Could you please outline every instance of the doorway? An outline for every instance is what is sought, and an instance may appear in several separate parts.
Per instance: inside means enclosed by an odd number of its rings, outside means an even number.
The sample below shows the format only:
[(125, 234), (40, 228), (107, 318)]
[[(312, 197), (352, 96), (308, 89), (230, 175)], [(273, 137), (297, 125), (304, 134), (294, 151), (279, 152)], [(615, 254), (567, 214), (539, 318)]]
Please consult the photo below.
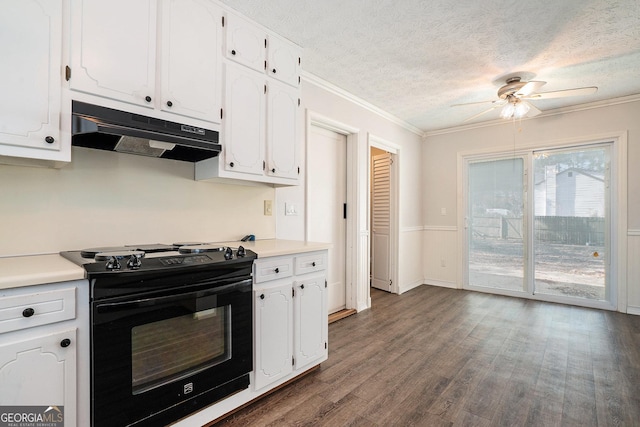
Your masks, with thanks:
[(331, 267), (328, 271), (327, 285), (328, 291), (328, 308), (329, 314), (336, 313), (347, 308), (346, 269), (346, 213), (347, 191), (347, 137), (337, 132), (311, 124), (307, 152), (308, 159), (314, 159), (307, 165), (307, 191), (308, 197), (307, 218), (308, 222), (307, 235), (308, 240), (312, 241), (332, 243), (332, 247), (328, 250), (328, 262)]
[(392, 160), (391, 153), (372, 146), (371, 150), (370, 175), (370, 213), (371, 249), (370, 260), (371, 286), (390, 293), (393, 282), (391, 278), (390, 242), (391, 216), (391, 176)]
[(369, 228), (371, 237), (370, 254), (370, 287), (393, 293), (400, 293), (397, 283), (398, 215), (397, 209), (398, 203), (398, 166), (399, 148), (394, 144), (370, 135), (369, 140)]

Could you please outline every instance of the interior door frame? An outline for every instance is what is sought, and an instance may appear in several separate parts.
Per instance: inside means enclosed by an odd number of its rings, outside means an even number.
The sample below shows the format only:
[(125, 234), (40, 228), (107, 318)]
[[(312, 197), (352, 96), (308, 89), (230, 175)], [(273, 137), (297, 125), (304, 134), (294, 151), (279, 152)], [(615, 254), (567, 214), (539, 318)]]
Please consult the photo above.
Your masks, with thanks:
[[(346, 194), (347, 203), (345, 263), (346, 309), (354, 309), (359, 312), (370, 307), (371, 303), (369, 288), (369, 245), (367, 189), (368, 178), (364, 176), (368, 171), (368, 155), (364, 151), (366, 144), (360, 144), (359, 129), (347, 124), (313, 111), (307, 109), (306, 120), (305, 156), (308, 156), (311, 131), (312, 126), (323, 128), (346, 136), (347, 143), (346, 176), (347, 183)], [(305, 196), (305, 239), (309, 241), (309, 198)], [(309, 194), (308, 179), (305, 175), (305, 194)], [(312, 160), (307, 157), (307, 164)]]
[[(400, 293), (398, 274), (399, 232), (399, 192), (400, 146), (369, 133), (367, 150), (368, 154), (367, 161), (368, 173), (367, 171), (368, 183), (367, 194), (370, 194), (372, 184), (371, 179), (371, 148), (373, 147), (390, 153), (393, 165), (390, 171), (390, 204), (389, 208), (390, 216), (389, 241), (389, 249), (390, 263), (389, 272), (392, 283), (390, 291), (396, 294)], [(367, 211), (369, 214), (372, 201), (370, 199), (367, 205)], [(371, 222), (371, 218), (368, 218), (368, 227), (372, 236), (372, 231), (370, 227)]]
[[(611, 154), (610, 205), (611, 218), (610, 237), (611, 258), (610, 263), (610, 301), (606, 304), (594, 304), (593, 308), (599, 308), (627, 312), (627, 227), (627, 154), (628, 140), (627, 131), (619, 131), (543, 142), (522, 144), (516, 151), (513, 146), (495, 147), (471, 151), (462, 151), (457, 153), (457, 202), (458, 222), (457, 248), (460, 255), (457, 266), (457, 287), (461, 289), (467, 281), (466, 272), (467, 259), (466, 244), (467, 226), (466, 173), (466, 163), (469, 158), (477, 158), (494, 155), (500, 156), (510, 152), (514, 155), (519, 155), (525, 152), (575, 147), (608, 142), (612, 142)], [(544, 300), (534, 295), (526, 298), (536, 300)], [(591, 307), (591, 303), (583, 306)]]

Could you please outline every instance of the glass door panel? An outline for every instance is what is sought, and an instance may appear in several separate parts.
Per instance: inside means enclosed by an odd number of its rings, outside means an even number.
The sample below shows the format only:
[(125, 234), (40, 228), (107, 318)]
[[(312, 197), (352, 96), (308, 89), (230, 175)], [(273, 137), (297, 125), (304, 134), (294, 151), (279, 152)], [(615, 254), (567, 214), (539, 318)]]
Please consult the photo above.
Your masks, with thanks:
[(481, 287), (524, 292), (525, 286), (524, 226), (523, 222), (524, 204), (524, 160), (520, 158), (503, 159), (472, 162), (468, 166), (468, 286), (473, 287)]
[(534, 293), (592, 300), (608, 300), (606, 286), (608, 249), (609, 193), (608, 178), (609, 146), (534, 152)]

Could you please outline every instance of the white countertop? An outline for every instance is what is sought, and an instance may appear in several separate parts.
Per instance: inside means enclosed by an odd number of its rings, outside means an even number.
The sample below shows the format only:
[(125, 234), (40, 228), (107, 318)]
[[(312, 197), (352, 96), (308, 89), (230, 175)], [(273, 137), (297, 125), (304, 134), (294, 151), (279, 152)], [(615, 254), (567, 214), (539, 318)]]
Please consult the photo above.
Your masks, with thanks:
[(84, 269), (65, 259), (57, 254), (49, 254), (47, 255), (40, 255), (0, 258), (0, 290), (5, 289), (35, 285), (75, 280), (84, 279)]
[[(42, 284), (84, 279), (84, 269), (56, 254), (49, 254), (45, 255), (38, 255), (0, 258), (0, 290)], [(328, 249), (333, 245), (325, 243), (272, 239), (250, 242), (219, 242), (219, 245), (235, 247), (240, 245), (257, 253), (259, 258), (309, 252)]]

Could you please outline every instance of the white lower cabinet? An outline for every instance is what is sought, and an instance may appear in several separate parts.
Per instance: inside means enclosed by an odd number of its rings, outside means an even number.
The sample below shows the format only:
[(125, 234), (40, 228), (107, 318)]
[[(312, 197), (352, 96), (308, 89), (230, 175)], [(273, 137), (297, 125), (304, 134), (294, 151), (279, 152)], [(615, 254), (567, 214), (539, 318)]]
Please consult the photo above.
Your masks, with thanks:
[(84, 281), (55, 284), (0, 290), (0, 371), (0, 401), (4, 410), (15, 408), (22, 412), (34, 413), (42, 416), (44, 420), (52, 423), (56, 422), (68, 427), (88, 425), (88, 396), (89, 391), (88, 354), (89, 343), (88, 284)]
[(328, 323), (326, 278), (324, 273), (297, 279), (294, 283), (295, 296), (294, 301), (294, 363), (295, 369), (300, 369), (310, 365), (327, 354), (327, 347)]
[(0, 345), (0, 381), (2, 385), (0, 399), (4, 406), (30, 406), (57, 407), (56, 411), (61, 411), (60, 420), (66, 415), (66, 425), (71, 425), (69, 416), (75, 414), (76, 408), (76, 329), (69, 329), (37, 336), (30, 339)]
[(281, 380), (291, 378), (327, 358), (328, 352), (328, 324), (326, 282), (326, 273), (324, 269), (326, 262), (326, 251), (313, 252), (319, 260), (324, 259), (325, 263), (317, 262), (323, 267), (310, 273), (297, 275), (286, 266), (296, 266), (296, 257), (310, 257), (309, 253), (296, 256), (271, 257), (256, 260), (254, 267), (254, 334), (254, 390), (260, 390)]
[(260, 389), (269, 384), (290, 374), (293, 370), (293, 311), (292, 282), (282, 284), (254, 290), (255, 353), (254, 375), (255, 381), (255, 389)]

